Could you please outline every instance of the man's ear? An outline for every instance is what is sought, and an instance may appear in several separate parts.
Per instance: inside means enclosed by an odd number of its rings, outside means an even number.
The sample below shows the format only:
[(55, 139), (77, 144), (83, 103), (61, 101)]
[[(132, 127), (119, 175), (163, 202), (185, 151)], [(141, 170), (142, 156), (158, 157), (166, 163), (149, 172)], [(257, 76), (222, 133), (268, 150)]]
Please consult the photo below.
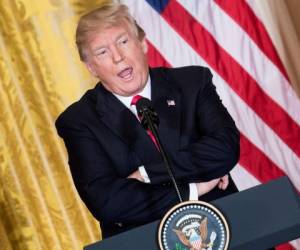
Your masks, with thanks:
[(84, 62), (84, 63), (86, 66), (88, 70), (94, 77), (98, 77), (98, 76), (93, 66), (90, 62)]
[(142, 47), (144, 54), (147, 54), (148, 50), (148, 45), (145, 37), (144, 37), (141, 42), (142, 42)]

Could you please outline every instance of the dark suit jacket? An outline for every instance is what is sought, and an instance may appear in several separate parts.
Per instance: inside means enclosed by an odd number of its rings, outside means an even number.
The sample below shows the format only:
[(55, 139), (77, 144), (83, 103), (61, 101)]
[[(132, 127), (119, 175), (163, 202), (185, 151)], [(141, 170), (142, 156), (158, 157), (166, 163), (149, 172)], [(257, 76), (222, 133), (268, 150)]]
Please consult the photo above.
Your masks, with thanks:
[[(59, 134), (64, 140), (68, 152), (70, 168), (75, 185), (82, 199), (95, 218), (99, 219), (105, 237), (154, 220), (161, 218), (165, 212), (178, 202), (177, 197), (166, 170), (161, 157), (154, 144), (132, 112), (99, 83), (94, 89), (90, 90), (77, 102), (73, 104), (64, 111), (57, 120), (56, 125)], [(237, 162), (239, 157), (239, 133), (232, 119), (216, 93), (211, 74), (207, 68), (192, 66), (172, 69), (162, 68), (150, 69), (152, 103), (160, 118), (158, 133), (171, 161), (184, 200), (188, 200), (189, 194), (188, 183), (204, 181), (223, 176), (229, 172)], [(216, 188), (199, 199), (209, 201), (224, 196), (237, 190), (231, 179), (228, 190), (223, 191)], [(142, 164), (145, 168), (151, 182), (147, 184), (126, 177), (136, 170)], [(167, 105), (170, 100), (175, 102), (175, 105)]]

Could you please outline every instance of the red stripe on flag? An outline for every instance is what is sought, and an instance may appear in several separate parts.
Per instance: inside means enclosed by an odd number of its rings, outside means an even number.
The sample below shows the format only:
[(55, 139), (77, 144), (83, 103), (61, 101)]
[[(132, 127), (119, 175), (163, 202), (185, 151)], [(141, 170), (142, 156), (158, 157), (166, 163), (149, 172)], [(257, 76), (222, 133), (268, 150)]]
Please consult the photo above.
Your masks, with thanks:
[(199, 55), (213, 68), (248, 105), (263, 119), (265, 123), (269, 125), (288, 146), (300, 157), (300, 143), (294, 138), (300, 138), (300, 128), (290, 116), (274, 101), (264, 92), (253, 78), (219, 45), (209, 32), (188, 13), (180, 4), (173, 0), (171, 0), (164, 10), (162, 14), (164, 18)]
[(157, 67), (161, 66), (168, 67), (172, 66), (170, 64), (162, 55), (154, 46), (149, 40), (147, 40), (148, 48), (148, 52), (147, 54), (148, 58), (148, 62), (151, 68), (152, 67)]
[(259, 149), (252, 143), (242, 134), (240, 136), (240, 159), (239, 163), (261, 182), (263, 183), (273, 179), (275, 179), (287, 175), (273, 162)]
[(295, 250), (295, 248), (291, 245), (287, 243), (283, 244), (282, 244), (276, 247), (276, 250)]
[(220, 7), (222, 9), (238, 23), (242, 28), (252, 39), (262, 51), (278, 68), (284, 76), (288, 79), (288, 76), (284, 67), (273, 44), (271, 39), (263, 24), (257, 17), (253, 11), (249, 6), (244, 0), (214, 0)]

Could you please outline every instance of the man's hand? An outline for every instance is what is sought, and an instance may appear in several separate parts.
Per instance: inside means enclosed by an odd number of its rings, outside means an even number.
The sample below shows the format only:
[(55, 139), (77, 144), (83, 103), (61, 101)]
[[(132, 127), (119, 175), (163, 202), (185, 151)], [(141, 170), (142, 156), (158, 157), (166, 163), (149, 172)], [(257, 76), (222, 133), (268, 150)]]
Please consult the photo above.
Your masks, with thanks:
[(217, 184), (218, 186), (218, 184), (220, 180), (220, 178), (219, 178), (206, 182), (204, 182), (196, 183), (198, 194), (198, 196), (201, 196), (207, 193), (213, 189)]
[(137, 170), (135, 171), (126, 178), (131, 179), (129, 178), (134, 179), (135, 179), (139, 181), (144, 182), (144, 180), (142, 176), (141, 175), (139, 170)]
[(224, 175), (226, 176), (221, 177), (219, 181), (218, 186), (220, 189), (225, 190), (227, 187), (229, 183), (229, 179), (228, 175)]
[(219, 188), (223, 190), (225, 190), (227, 187), (229, 182), (228, 175), (223, 176), (223, 177), (211, 180), (212, 181), (196, 183), (198, 193), (198, 197), (199, 196), (203, 195), (209, 192), (218, 185)]

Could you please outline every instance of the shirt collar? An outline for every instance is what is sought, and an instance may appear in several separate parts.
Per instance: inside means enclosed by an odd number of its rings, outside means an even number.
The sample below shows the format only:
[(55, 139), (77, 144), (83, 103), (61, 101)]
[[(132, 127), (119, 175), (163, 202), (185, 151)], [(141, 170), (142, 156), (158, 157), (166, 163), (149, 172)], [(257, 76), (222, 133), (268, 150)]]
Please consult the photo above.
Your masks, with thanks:
[[(143, 90), (139, 93), (136, 95), (139, 95), (143, 97), (148, 98), (150, 101), (151, 99), (151, 80), (149, 75), (148, 78), (148, 79), (146, 84)], [(114, 93), (112, 94), (117, 97), (126, 107), (130, 109), (130, 106), (133, 96), (121, 96)]]

